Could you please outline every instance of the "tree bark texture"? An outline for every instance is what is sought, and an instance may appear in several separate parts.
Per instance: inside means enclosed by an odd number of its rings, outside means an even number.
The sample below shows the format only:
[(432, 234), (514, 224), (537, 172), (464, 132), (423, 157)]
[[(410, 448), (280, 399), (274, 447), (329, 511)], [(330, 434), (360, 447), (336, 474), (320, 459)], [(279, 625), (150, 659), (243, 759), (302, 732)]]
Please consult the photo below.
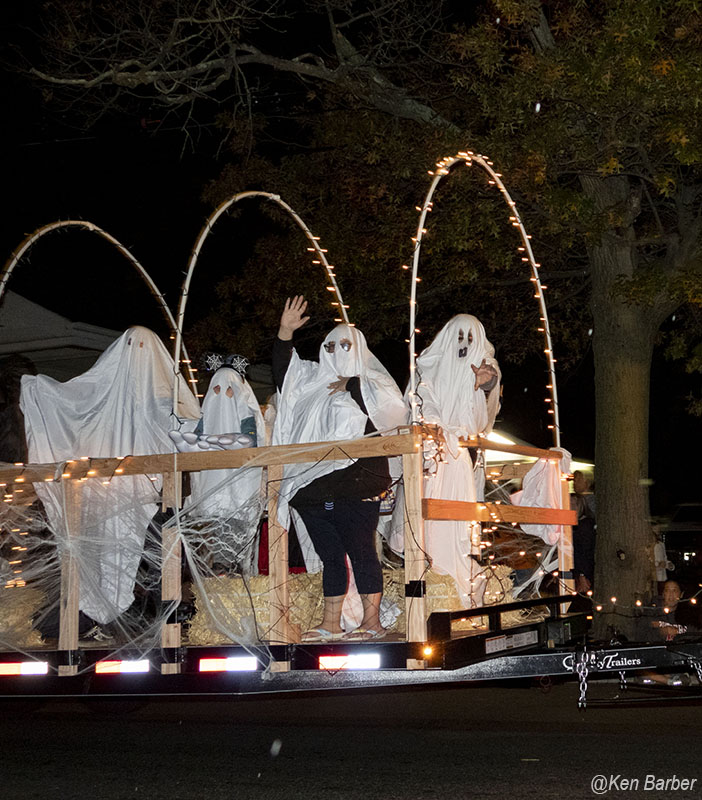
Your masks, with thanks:
[(598, 242), (589, 248), (593, 285), (593, 345), (596, 375), (596, 426), (595, 449), (597, 513), (597, 534), (594, 599), (603, 609), (595, 614), (595, 634), (600, 638), (610, 638), (614, 630), (632, 638), (634, 634), (637, 599), (644, 600), (651, 586), (653, 534), (649, 522), (648, 475), (648, 436), (650, 369), (654, 340), (659, 324), (657, 309), (625, 302), (617, 290), (617, 280), (633, 277), (636, 270), (636, 252), (633, 246), (633, 221), (637, 211), (632, 207), (627, 179), (592, 179), (582, 181), (584, 189), (600, 211), (613, 210), (621, 225), (604, 232)]

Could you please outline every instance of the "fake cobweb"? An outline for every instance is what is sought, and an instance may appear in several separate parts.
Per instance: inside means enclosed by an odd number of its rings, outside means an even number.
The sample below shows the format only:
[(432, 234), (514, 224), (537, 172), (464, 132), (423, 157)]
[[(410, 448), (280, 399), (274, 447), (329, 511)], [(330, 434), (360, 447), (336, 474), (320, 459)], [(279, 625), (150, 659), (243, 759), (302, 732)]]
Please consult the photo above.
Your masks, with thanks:
[[(52, 530), (41, 501), (16, 496), (0, 508), (0, 568), (2, 576), (0, 611), (0, 651), (27, 653), (39, 649), (58, 650), (62, 567), (74, 556), (79, 571), (82, 607), (88, 594), (110, 620), (99, 622), (82, 611), (79, 616), (79, 648), (93, 648), (122, 657), (135, 658), (161, 648), (164, 624), (176, 621), (182, 624), (182, 645), (239, 644), (267, 664), (275, 618), (270, 606), (271, 578), (267, 573), (265, 509), (266, 493), (278, 489), (266, 485), (266, 471), (254, 467), (237, 470), (201, 497), (197, 504), (186, 501), (178, 513), (158, 511), (149, 522), (143, 537), (123, 537), (118, 557), (106, 565), (102, 528), (107, 519), (81, 529), (78, 536), (68, 536), (64, 529)], [(553, 555), (541, 540), (519, 532), (512, 526), (483, 526), (475, 558), (479, 580), (485, 582), (483, 602), (486, 606), (513, 601), (519, 592), (534, 596), (552, 567)], [(320, 572), (307, 572), (301, 559), (289, 574), (290, 618), (293, 628), (305, 631), (320, 622), (323, 600)], [(379, 535), (378, 549), (383, 565), (384, 584), (383, 621), (394, 635), (405, 636), (405, 578), (402, 556), (393, 552)], [(240, 506), (233, 517), (203, 513), (207, 500), (250, 468), (261, 478), (261, 491)], [(427, 611), (456, 611), (463, 607), (451, 576), (437, 574), (426, 566)], [(144, 511), (133, 495), (121, 489), (119, 477), (98, 488), (118, 499), (119, 518), (126, 528)], [(164, 558), (180, 550), (181, 600), (162, 600), (162, 574)], [(126, 610), (110, 607), (115, 595), (114, 582), (128, 584), (134, 597)], [(453, 626), (459, 631), (480, 627), (481, 617), (467, 617)], [(489, 484), (487, 499), (508, 498), (509, 488)], [(524, 614), (509, 611), (502, 624), (520, 624)], [(163, 541), (171, 543), (172, 552), (164, 550)], [(84, 483), (100, 483), (95, 478)]]

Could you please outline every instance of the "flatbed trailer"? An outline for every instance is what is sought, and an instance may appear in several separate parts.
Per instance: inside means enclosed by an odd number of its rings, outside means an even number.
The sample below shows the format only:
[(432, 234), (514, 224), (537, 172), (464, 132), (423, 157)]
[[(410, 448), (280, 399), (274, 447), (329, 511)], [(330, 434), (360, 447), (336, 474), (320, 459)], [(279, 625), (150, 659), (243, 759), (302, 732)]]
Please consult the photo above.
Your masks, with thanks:
[[(564, 474), (561, 508), (541, 509), (486, 502), (472, 503), (422, 498), (424, 429), (413, 425), (392, 435), (361, 440), (211, 452), (81, 460), (59, 465), (2, 465), (0, 477), (10, 488), (53, 479), (64, 484), (69, 535), (79, 537), (81, 486), (87, 480), (107, 476), (162, 473), (164, 507), (180, 509), (182, 476), (186, 471), (254, 466), (267, 468), (270, 572), (270, 625), (256, 644), (188, 645), (174, 611), (164, 617), (159, 646), (146, 647), (128, 642), (106, 649), (95, 643), (80, 643), (78, 629), (79, 572), (71, 552), (65, 553), (61, 563), (60, 629), (57, 645), (0, 652), (0, 698), (226, 696), (397, 687), (417, 687), (549, 676), (586, 682), (589, 677), (624, 675), (648, 670), (700, 672), (702, 643), (592, 647), (587, 644), (587, 615), (567, 613), (572, 594), (572, 554), (570, 527), (574, 521)], [(277, 494), (284, 463), (381, 455), (402, 457), (405, 498), (405, 556), (404, 565), (406, 632), (374, 641), (303, 644), (289, 616), (287, 533), (277, 522)], [(554, 596), (448, 612), (427, 613), (423, 529), (424, 519), (499, 520), (507, 523), (542, 522), (564, 525), (559, 552), (558, 582), (567, 592)], [(181, 596), (181, 554), (176, 525), (166, 524), (162, 531), (161, 591), (163, 607), (176, 608)], [(501, 445), (478, 438), (464, 443), (472, 448), (508, 450), (530, 458), (559, 459), (559, 452)], [(531, 463), (491, 467), (491, 476), (513, 477), (525, 474)], [(505, 628), (502, 615), (516, 611), (535, 614)], [(480, 618), (473, 630), (452, 631), (452, 621)]]

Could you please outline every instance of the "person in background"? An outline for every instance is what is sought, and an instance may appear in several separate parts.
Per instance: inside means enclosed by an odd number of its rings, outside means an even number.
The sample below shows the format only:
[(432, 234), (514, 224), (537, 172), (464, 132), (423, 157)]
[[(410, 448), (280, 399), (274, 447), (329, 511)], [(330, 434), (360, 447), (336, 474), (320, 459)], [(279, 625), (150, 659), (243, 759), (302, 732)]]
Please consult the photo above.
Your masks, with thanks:
[(594, 491), (594, 478), (592, 474), (577, 470), (573, 474), (573, 493), (571, 497), (571, 508), (577, 512), (577, 523), (573, 530), (573, 550), (575, 581), (575, 589), (580, 593), (584, 594), (594, 586), (596, 530), (596, 503)]

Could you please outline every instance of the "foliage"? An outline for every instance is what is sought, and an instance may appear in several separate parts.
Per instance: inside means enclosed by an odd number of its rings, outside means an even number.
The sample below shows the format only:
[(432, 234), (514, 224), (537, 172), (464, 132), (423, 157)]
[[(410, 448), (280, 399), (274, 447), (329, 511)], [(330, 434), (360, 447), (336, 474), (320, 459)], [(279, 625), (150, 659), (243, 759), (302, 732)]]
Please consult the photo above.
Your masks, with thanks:
[[(700, 238), (702, 234), (702, 121), (702, 15), (695, 0), (483, 0), (479, 2), (390, 0), (270, 3), (124, 0), (85, 4), (72, 0), (64, 8), (84, 10), (70, 22), (80, 35), (44, 37), (45, 62), (30, 71), (59, 97), (97, 97), (104, 113), (123, 100), (182, 110), (189, 125), (203, 98), (220, 101), (218, 119), (229, 150), (229, 164), (204, 194), (209, 204), (253, 186), (280, 193), (311, 225), (335, 261), (345, 299), (371, 341), (404, 338), (408, 263), (419, 204), (435, 159), (468, 148), (491, 155), (515, 198), (547, 277), (561, 363), (586, 348), (592, 328), (598, 397), (598, 562), (605, 594), (616, 586), (620, 602), (632, 602), (646, 572), (646, 549), (650, 544), (646, 483), (649, 365), (657, 335), (673, 356), (687, 356), (691, 372), (699, 371)], [(429, 223), (421, 275), (420, 328), (429, 336), (452, 312), (470, 310), (482, 318), (502, 358), (516, 358), (540, 343), (528, 334), (537, 316), (504, 207), (479, 174), (465, 170), (442, 185)], [(200, 346), (237, 337), (238, 349), (262, 356), (273, 333), (282, 297), (301, 291), (311, 296), (316, 323), (308, 332), (314, 340), (329, 320), (324, 290), (303, 248), (303, 240), (277, 212), (266, 208), (269, 228), (240, 211), (250, 258), (218, 287), (219, 306), (196, 330)], [(217, 331), (216, 319), (230, 319), (232, 332)], [(631, 558), (616, 556), (619, 538)], [(684, 324), (664, 324), (676, 312)]]

